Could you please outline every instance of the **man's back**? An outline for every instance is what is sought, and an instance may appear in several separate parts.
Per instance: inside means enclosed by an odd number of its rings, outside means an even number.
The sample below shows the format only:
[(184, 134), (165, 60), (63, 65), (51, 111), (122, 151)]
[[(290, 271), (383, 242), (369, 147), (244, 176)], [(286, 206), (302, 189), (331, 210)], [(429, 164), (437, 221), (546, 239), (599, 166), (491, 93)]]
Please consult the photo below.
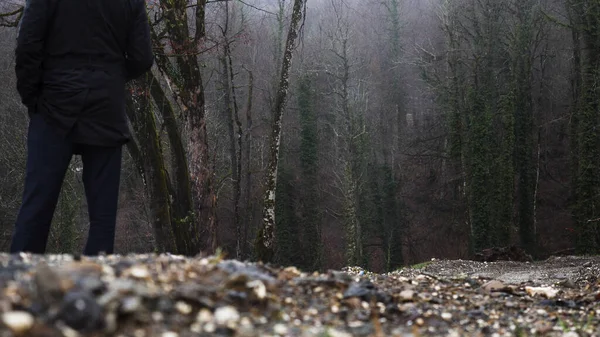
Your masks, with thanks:
[(114, 62), (123, 62), (123, 54), (126, 49), (128, 24), (133, 16), (133, 9), (129, 0), (58, 0), (50, 26), (47, 42), (47, 52), (49, 57), (54, 58), (77, 56), (94, 56)]
[(30, 115), (27, 143), (28, 153), (23, 201), (17, 219), (10, 249), (12, 253), (21, 252), (44, 253), (54, 212), (65, 174), (74, 153), (81, 155), (83, 166), (82, 178), (87, 198), (90, 228), (84, 254), (94, 255), (102, 252), (113, 253), (120, 180), (122, 147), (130, 138), (125, 108), (125, 85), (128, 80), (140, 76), (153, 65), (149, 27), (144, 0), (27, 0), (17, 39), (16, 60), (17, 89)]
[(19, 94), (31, 113), (40, 113), (63, 135), (77, 142), (95, 145), (109, 145), (122, 144), (130, 139), (124, 110), (125, 100), (125, 82), (142, 74), (152, 66), (152, 54), (149, 41), (149, 30), (144, 0), (28, 0), (19, 33), (16, 55), (17, 63), (16, 68)]

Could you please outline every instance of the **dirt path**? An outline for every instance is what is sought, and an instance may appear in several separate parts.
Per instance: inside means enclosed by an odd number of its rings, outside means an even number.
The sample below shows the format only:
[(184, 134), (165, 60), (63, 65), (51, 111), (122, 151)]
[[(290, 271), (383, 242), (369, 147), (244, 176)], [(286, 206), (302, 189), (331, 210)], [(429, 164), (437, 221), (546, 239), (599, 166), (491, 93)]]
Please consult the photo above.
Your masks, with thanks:
[(516, 284), (529, 283), (538, 285), (563, 284), (574, 284), (593, 281), (600, 276), (600, 257), (580, 257), (568, 256), (566, 257), (552, 257), (544, 261), (530, 262), (513, 262), (509, 261), (489, 262), (482, 262), (459, 260), (446, 261), (439, 260), (428, 263), (417, 271), (445, 278), (479, 278), (499, 280), (507, 284)]

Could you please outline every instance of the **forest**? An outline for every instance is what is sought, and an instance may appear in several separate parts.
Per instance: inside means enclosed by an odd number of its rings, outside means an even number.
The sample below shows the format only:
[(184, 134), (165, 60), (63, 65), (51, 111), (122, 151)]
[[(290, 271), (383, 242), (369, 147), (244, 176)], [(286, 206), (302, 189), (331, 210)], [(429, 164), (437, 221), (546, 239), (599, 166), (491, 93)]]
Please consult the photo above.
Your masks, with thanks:
[[(600, 253), (600, 137), (598, 132), (600, 105), (600, 0), (147, 0), (155, 58), (152, 71), (128, 84), (127, 114), (135, 137), (124, 153), (116, 246), (117, 254), (151, 252), (190, 255), (219, 252), (240, 260), (259, 260), (311, 270), (357, 266), (382, 273), (434, 258), (468, 259), (486, 248), (519, 246), (536, 259), (559, 253), (592, 254)], [(15, 89), (14, 52), (18, 22), (23, 12), (21, 0), (0, 0), (0, 191), (0, 250), (7, 250), (22, 197), (28, 116)], [(74, 156), (65, 179), (48, 244), (48, 252), (78, 253), (86, 239), (88, 224), (80, 158)]]

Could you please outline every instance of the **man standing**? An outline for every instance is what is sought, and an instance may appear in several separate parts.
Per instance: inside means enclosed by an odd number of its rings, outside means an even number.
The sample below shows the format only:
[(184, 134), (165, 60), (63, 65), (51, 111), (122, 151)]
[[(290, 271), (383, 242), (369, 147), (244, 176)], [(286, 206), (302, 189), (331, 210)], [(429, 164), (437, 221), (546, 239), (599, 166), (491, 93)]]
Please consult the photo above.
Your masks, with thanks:
[(122, 146), (130, 140), (125, 110), (125, 85), (127, 81), (139, 77), (151, 68), (153, 61), (148, 20), (144, 0), (27, 0), (17, 38), (16, 63), (17, 89), (30, 117), (27, 144), (28, 149), (25, 185), (22, 203), (17, 219), (10, 249), (11, 253), (26, 252), (41, 254), (45, 252), (50, 227), (65, 174), (73, 154), (81, 155), (83, 164), (83, 179), (88, 207), (90, 226), (88, 238), (84, 251), (84, 255), (113, 254), (120, 177)]

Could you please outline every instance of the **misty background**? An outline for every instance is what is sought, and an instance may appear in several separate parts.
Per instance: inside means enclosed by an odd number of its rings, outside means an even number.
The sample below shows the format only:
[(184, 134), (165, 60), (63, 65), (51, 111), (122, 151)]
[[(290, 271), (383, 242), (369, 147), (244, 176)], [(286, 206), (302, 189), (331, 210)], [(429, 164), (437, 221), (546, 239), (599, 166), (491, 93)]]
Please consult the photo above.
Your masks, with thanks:
[[(293, 51), (287, 96), (282, 122), (275, 199), (275, 263), (310, 269), (340, 268), (347, 265), (359, 265), (374, 271), (387, 271), (433, 258), (471, 258), (482, 249), (518, 245), (537, 258), (566, 252), (597, 253), (600, 246), (598, 157), (598, 94), (595, 83), (600, 65), (600, 38), (596, 32), (600, 18), (600, 5), (584, 0), (309, 0), (302, 4), (302, 17)], [(160, 234), (168, 222), (175, 238), (193, 230), (203, 251), (221, 247), (230, 257), (257, 259), (257, 235), (264, 221), (265, 200), (276, 109), (286, 42), (295, 0), (173, 1), (147, 1), (157, 60), (151, 75), (131, 83), (128, 111), (137, 140), (124, 153), (116, 248), (117, 253), (166, 251)], [(21, 197), (26, 153), (27, 114), (16, 92), (14, 69), (15, 28), (20, 2), (0, 0), (0, 12), (15, 14), (0, 17), (0, 112), (0, 249), (7, 250)], [(79, 252), (86, 238), (88, 224), (79, 157), (74, 157), (58, 203), (49, 243), (49, 252)], [(205, 103), (194, 116), (189, 94), (201, 92)], [(208, 179), (210, 188), (195, 186), (192, 177)], [(184, 205), (197, 211), (191, 221)], [(169, 206), (170, 214), (160, 213), (161, 205)]]

